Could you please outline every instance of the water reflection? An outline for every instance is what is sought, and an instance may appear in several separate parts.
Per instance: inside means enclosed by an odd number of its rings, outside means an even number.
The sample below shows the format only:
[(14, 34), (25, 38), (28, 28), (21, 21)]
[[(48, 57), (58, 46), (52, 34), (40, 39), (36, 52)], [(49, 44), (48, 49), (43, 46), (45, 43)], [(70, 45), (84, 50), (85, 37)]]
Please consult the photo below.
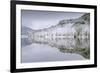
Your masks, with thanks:
[(74, 53), (78, 54), (82, 56), (86, 59), (89, 59), (90, 57), (90, 39), (88, 38), (67, 38), (63, 37), (55, 38), (47, 38), (41, 37), (43, 38), (33, 39), (31, 42), (27, 39), (22, 39), (22, 46), (26, 46), (34, 43), (39, 44), (49, 45), (50, 46), (58, 49), (60, 51), (58, 52), (65, 53)]
[(50, 45), (50, 46), (58, 48), (60, 52), (65, 53), (76, 53), (81, 55), (85, 58), (88, 58), (89, 60), (90, 56), (90, 48), (89, 50), (90, 46), (89, 48), (90, 43), (89, 45), (89, 39), (85, 38), (84, 39), (78, 38), (54, 38), (56, 39), (52, 38), (51, 40), (49, 39), (45, 39), (45, 41), (38, 41), (34, 40), (35, 43), (39, 43), (44, 44), (42, 43), (46, 44)]

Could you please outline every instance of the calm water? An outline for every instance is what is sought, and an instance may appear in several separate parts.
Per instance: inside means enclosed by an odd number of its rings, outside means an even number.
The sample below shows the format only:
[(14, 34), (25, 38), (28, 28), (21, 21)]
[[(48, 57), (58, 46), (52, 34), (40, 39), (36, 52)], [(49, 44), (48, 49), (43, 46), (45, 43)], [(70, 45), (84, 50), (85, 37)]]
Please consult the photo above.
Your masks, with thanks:
[(56, 38), (54, 39), (45, 39), (45, 42), (44, 40), (40, 40), (40, 39), (38, 40), (34, 40), (31, 44), (31, 42), (27, 40), (29, 39), (22, 39), (22, 63), (36, 62), (40, 62), (55, 61), (62, 61), (67, 60), (65, 61), (74, 60), (82, 60), (89, 59), (90, 55), (90, 51), (89, 47), (90, 43), (89, 45), (89, 39), (85, 39), (71, 38)]

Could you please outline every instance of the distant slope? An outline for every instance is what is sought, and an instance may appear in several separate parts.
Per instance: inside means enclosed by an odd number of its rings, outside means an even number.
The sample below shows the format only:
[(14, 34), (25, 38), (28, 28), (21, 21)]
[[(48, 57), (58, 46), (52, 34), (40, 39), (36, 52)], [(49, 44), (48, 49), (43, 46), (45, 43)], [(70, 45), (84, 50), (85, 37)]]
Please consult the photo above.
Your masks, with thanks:
[(26, 35), (30, 32), (34, 32), (35, 31), (30, 28), (25, 26), (22, 26), (21, 31), (21, 35)]
[[(22, 36), (27, 36), (31, 33), (29, 32), (33, 32), (35, 31), (30, 28), (25, 26), (22, 26), (21, 31), (21, 36)], [(21, 39), (21, 43), (22, 47), (25, 46), (32, 44), (33, 43), (29, 40), (29, 36), (28, 38), (24, 38), (22, 37)]]

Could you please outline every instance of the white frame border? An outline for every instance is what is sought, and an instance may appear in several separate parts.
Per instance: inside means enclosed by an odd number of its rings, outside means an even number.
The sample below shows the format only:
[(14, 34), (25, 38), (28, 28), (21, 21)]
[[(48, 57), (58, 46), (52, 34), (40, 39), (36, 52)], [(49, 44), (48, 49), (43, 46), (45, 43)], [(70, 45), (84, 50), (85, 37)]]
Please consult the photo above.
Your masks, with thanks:
[[(34, 68), (47, 67), (63, 66), (70, 66), (79, 65), (83, 65), (94, 64), (94, 9), (79, 8), (64, 7), (59, 7), (45, 6), (30, 5), (18, 5), (17, 3), (16, 8), (16, 69), (30, 68)], [(64, 11), (69, 12), (89, 12), (90, 14), (90, 20), (91, 18), (90, 22), (91, 26), (90, 24), (90, 50), (91, 48), (90, 53), (90, 60), (85, 60), (77, 61), (73, 60), (75, 61), (65, 61), (51, 62), (45, 62), (37, 63), (39, 62), (35, 63), (37, 62), (31, 63), (21, 63), (21, 38), (20, 40), (21, 36), (20, 33), (21, 35), (21, 28), (20, 30), (21, 26), (21, 9), (30, 10), (43, 10), (48, 11), (46, 10), (51, 11), (62, 11), (66, 12)]]

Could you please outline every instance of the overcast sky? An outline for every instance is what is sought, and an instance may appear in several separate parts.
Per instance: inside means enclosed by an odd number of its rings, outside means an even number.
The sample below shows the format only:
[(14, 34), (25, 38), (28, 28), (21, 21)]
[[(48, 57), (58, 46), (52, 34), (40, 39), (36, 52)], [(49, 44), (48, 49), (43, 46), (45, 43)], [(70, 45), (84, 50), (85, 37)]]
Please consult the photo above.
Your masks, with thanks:
[(35, 30), (41, 29), (49, 27), (53, 25), (58, 25), (56, 24), (60, 22), (59, 21), (67, 19), (72, 19), (77, 18), (83, 15), (85, 13), (71, 12), (61, 12), (47, 11), (43, 11), (29, 10), (21, 10), (22, 25), (22, 26), (26, 26), (31, 28)]

